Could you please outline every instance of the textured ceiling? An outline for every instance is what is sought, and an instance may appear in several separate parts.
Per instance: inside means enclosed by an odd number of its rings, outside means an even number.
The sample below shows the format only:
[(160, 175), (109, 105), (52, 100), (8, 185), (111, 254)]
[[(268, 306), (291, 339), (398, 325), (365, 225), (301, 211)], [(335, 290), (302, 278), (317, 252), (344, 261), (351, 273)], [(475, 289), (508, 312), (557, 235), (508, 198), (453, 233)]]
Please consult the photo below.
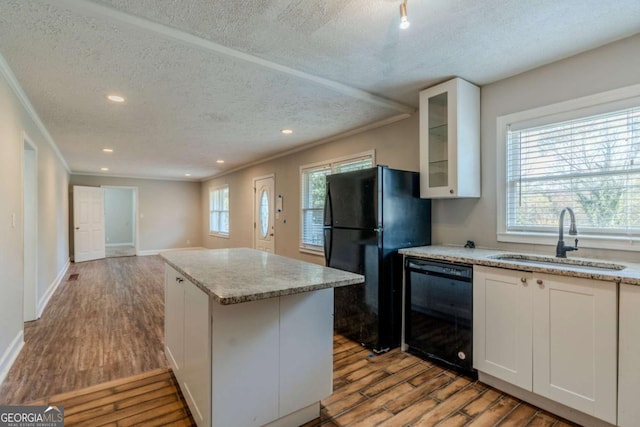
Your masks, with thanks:
[[(412, 112), (417, 106), (418, 90), (455, 75), (482, 85), (639, 32), (640, 2), (636, 0), (609, 2), (590, 0), (484, 0), (409, 0), (408, 9), (412, 26), (406, 31), (398, 30), (398, 1), (384, 0), (273, 0), (269, 1), (153, 0), (0, 0), (0, 49), (74, 173), (99, 173), (101, 167), (109, 167), (109, 174), (182, 179), (186, 172), (199, 179), (305, 144)], [(105, 95), (116, 92), (128, 98), (124, 106), (105, 102)], [(294, 128), (292, 136), (280, 135), (280, 128)], [(114, 154), (102, 154), (103, 146), (115, 149)], [(220, 157), (226, 161), (222, 167), (214, 162)]]

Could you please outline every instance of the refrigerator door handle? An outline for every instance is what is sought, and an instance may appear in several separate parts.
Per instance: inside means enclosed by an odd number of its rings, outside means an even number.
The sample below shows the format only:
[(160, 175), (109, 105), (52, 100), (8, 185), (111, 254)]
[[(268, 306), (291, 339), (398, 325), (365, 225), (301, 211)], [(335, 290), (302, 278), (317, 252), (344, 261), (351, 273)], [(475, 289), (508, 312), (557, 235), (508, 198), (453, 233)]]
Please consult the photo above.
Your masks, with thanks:
[(331, 196), (330, 188), (330, 184), (328, 182), (327, 184), (324, 208), (324, 218), (323, 218), (325, 226), (333, 226), (333, 214)]
[(325, 228), (324, 231), (324, 254), (325, 258), (326, 266), (329, 266), (330, 261), (331, 257), (332, 247), (332, 231), (334, 231), (330, 228)]

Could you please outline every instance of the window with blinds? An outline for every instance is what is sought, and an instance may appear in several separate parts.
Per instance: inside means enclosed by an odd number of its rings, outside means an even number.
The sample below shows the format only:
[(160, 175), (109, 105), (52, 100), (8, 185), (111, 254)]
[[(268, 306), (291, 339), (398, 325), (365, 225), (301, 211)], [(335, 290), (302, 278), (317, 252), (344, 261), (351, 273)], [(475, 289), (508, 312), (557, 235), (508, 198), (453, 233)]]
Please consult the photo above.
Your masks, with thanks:
[(558, 232), (559, 212), (565, 207), (570, 207), (575, 211), (579, 234), (619, 238), (637, 238), (640, 234), (640, 106), (561, 122), (513, 130), (510, 126), (507, 131), (506, 164), (506, 232)]
[(300, 245), (302, 249), (323, 253), (323, 220), (326, 185), (325, 177), (333, 173), (341, 173), (373, 167), (374, 161), (374, 152), (367, 152), (352, 157), (329, 161), (325, 163), (303, 166), (301, 168), (301, 230)]
[(229, 234), (229, 185), (225, 185), (220, 187), (210, 190), (210, 234), (228, 236)]

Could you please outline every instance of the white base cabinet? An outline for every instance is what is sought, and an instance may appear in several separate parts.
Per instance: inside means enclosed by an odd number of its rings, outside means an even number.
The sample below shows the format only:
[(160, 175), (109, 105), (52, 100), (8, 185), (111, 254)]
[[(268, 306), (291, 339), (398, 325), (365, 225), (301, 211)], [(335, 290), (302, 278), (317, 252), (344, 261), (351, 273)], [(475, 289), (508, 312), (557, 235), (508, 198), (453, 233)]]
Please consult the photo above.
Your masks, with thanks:
[(479, 266), (474, 268), (474, 367), (480, 371), (557, 402), (613, 424), (616, 423), (617, 397), (617, 285), (613, 283), (559, 276), (521, 272)]
[(618, 425), (624, 427), (633, 427), (638, 425), (640, 418), (640, 406), (638, 402), (638, 396), (640, 396), (640, 370), (638, 366), (640, 351), (640, 286), (620, 284), (619, 320), (619, 363), (618, 386)]
[(333, 343), (333, 288), (230, 305), (220, 305), (169, 266), (166, 266), (166, 306), (165, 326), (166, 353), (189, 406), (199, 427), (253, 426), (296, 427), (318, 417), (320, 409), (319, 401), (332, 393)]
[(474, 368), (527, 390), (532, 390), (533, 344), (532, 334), (533, 316), (533, 289), (526, 273), (485, 267), (474, 267), (473, 288)]

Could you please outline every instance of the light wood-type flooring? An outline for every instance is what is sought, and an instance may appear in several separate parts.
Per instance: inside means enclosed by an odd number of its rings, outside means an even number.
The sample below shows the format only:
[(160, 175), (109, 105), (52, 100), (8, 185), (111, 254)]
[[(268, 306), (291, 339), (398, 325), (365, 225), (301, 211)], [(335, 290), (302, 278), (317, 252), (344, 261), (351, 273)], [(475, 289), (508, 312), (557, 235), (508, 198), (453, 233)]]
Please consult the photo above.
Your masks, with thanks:
[(565, 427), (575, 425), (503, 393), (486, 385), (396, 349), (382, 355), (374, 355), (368, 350), (342, 336), (336, 335), (334, 339), (334, 393), (322, 401), (321, 418), (307, 423), (304, 427), (331, 427), (335, 426), (364, 427), (374, 426), (397, 427), (440, 426), (444, 427), (463, 426), (483, 427), (487, 426), (536, 427), (544, 426)]
[(117, 380), (80, 390), (61, 394), (37, 401), (31, 404), (59, 406), (64, 407), (64, 424), (68, 427), (81, 427), (108, 426), (115, 427), (144, 426), (193, 426), (194, 422), (180, 392), (175, 378), (169, 369), (165, 368), (152, 371), (123, 379)]
[[(0, 404), (28, 403), (62, 405), (65, 409), (66, 425), (188, 425), (193, 422), (163, 355), (163, 262), (158, 256), (108, 259), (72, 265), (67, 276), (78, 274), (77, 280), (65, 280), (52, 298), (41, 319), (29, 325), (25, 331), (25, 346), (0, 389)], [(515, 426), (547, 426), (564, 427), (574, 425), (485, 385), (395, 349), (383, 355), (376, 355), (344, 337), (336, 335), (334, 339), (334, 393), (322, 401), (321, 418), (308, 423), (303, 427), (360, 426)]]
[[(159, 256), (113, 258), (80, 263), (72, 263), (67, 274), (54, 294), (39, 320), (27, 323), (25, 327), (25, 344), (16, 361), (0, 387), (0, 404), (22, 403), (65, 392), (76, 390), (168, 366), (163, 350), (164, 344), (164, 263)], [(75, 274), (79, 276), (74, 280), (68, 280)]]

